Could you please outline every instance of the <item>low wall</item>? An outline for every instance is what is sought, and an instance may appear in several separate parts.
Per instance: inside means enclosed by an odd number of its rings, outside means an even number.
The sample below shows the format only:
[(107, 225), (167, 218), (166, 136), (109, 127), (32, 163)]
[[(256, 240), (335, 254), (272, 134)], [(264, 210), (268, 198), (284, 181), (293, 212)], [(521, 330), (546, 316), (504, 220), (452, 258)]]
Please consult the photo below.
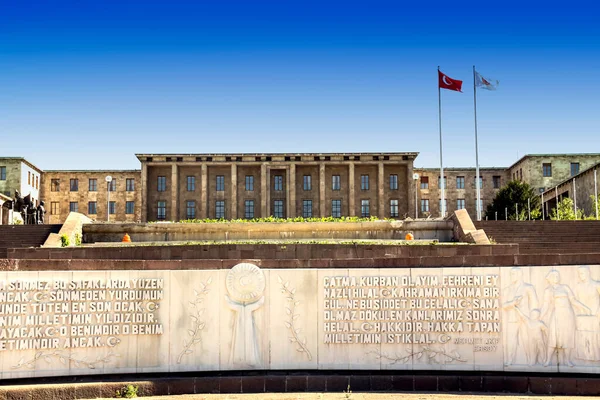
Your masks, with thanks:
[[(5, 272), (0, 285), (2, 379), (54, 376), (141, 373), (180, 373), (188, 371), (314, 371), (327, 370), (404, 371), (482, 371), (512, 373), (517, 372), (553, 374), (596, 374), (600, 368), (600, 325), (593, 306), (599, 302), (595, 279), (600, 278), (600, 265), (551, 267), (385, 268), (375, 265), (368, 268), (261, 268), (251, 263), (240, 263), (228, 269), (215, 269), (201, 260), (196, 270), (115, 270), (115, 261), (104, 260), (105, 271), (44, 271), (42, 260), (11, 260), (17, 262), (38, 263), (38, 270)], [(554, 298), (561, 297), (560, 309)]]
[(68, 248), (24, 248), (8, 249), (8, 258), (17, 259), (70, 259), (153, 260), (236, 259), (270, 259), (287, 260), (348, 259), (395, 258), (434, 257), (493, 256), (512, 256), (518, 254), (518, 245), (512, 244), (490, 245), (440, 244), (431, 245), (417, 244), (405, 245), (337, 244), (247, 244), (222, 243), (207, 245), (179, 245), (149, 246), (141, 245), (97, 246), (87, 246)]
[(442, 242), (448, 242), (452, 240), (452, 221), (433, 220), (429, 221), (383, 221), (351, 222), (315, 222), (295, 223), (291, 222), (277, 223), (164, 223), (124, 224), (87, 224), (83, 226), (83, 239), (85, 243), (104, 242), (120, 242), (126, 232), (134, 242), (183, 241), (206, 240), (249, 240), (272, 239), (404, 239), (407, 232), (412, 232), (415, 239), (436, 239)]

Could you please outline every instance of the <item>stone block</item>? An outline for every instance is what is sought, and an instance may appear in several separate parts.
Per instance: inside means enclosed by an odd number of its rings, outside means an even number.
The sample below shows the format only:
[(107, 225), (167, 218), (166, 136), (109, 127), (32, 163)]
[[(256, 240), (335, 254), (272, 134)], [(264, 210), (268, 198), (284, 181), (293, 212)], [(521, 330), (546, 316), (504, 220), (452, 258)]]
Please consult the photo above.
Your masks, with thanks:
[(443, 392), (458, 392), (460, 389), (459, 377), (454, 375), (439, 375), (438, 378), (438, 391)]
[(529, 391), (529, 382), (528, 377), (524, 376), (504, 376), (504, 387), (503, 392), (514, 393), (525, 393)]
[(551, 395), (577, 395), (577, 379), (572, 377), (553, 377), (551, 384)]
[(424, 392), (434, 392), (438, 390), (438, 377), (434, 375), (414, 375), (414, 390)]
[(265, 393), (265, 377), (262, 375), (254, 376), (242, 376), (241, 381), (242, 389), (242, 393)]
[(392, 376), (392, 391), (414, 391), (414, 385), (415, 377), (412, 375), (397, 374)]
[(483, 391), (488, 392), (492, 392), (499, 393), (505, 391), (505, 383), (504, 376), (498, 376), (492, 375), (490, 376), (483, 376), (483, 381), (482, 388), (483, 386)]
[(323, 392), (327, 390), (327, 376), (319, 375), (309, 375), (307, 378), (307, 391), (310, 392)]
[[(393, 379), (397, 376), (387, 375), (371, 375), (371, 391), (382, 391), (399, 390), (403, 390), (394, 388)], [(411, 378), (411, 388), (412, 386), (412, 375)]]
[(199, 393), (216, 394), (220, 393), (220, 378), (217, 376), (210, 376), (212, 377), (206, 376), (208, 377), (195, 377), (195, 388), (194, 392)]
[(291, 393), (296, 392), (305, 392), (307, 389), (307, 375), (288, 375), (286, 378), (286, 391)]
[(265, 377), (265, 393), (273, 393), (277, 392), (281, 393), (286, 391), (286, 382), (287, 376), (283, 375), (270, 374)]
[(460, 387), (460, 391), (467, 392), (479, 392), (483, 391), (483, 377), (476, 375), (461, 375), (459, 378)]
[(242, 378), (239, 376), (222, 376), (219, 378), (220, 382), (220, 394), (235, 393), (242, 393)]
[(327, 392), (342, 392), (348, 390), (349, 382), (349, 376), (341, 375), (329, 375), (327, 378)]
[(536, 394), (548, 395), (552, 394), (552, 378), (548, 377), (529, 377), (529, 388), (531, 393)]
[(371, 380), (369, 375), (351, 375), (350, 378), (350, 387), (352, 392), (367, 392), (371, 390)]

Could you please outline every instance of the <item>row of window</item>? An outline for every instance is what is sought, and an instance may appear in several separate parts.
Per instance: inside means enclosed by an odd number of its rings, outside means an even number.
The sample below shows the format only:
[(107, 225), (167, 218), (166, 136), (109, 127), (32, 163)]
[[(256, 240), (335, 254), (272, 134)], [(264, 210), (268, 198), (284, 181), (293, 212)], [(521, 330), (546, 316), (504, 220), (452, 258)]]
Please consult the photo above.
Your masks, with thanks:
[[(28, 171), (28, 179), (27, 181), (28, 185), (29, 185), (36, 189), (39, 189), (39, 176), (33, 175), (32, 176), (31, 171)], [(1, 176), (1, 172), (0, 174)]]
[[(420, 208), (421, 212), (429, 212), (430, 210), (430, 204), (429, 199), (421, 199), (420, 203), (421, 207)], [(467, 208), (466, 207), (465, 199), (457, 199), (457, 205), (456, 209), (458, 210), (463, 209)], [(480, 207), (483, 211), (483, 206), (484, 202), (483, 199), (480, 199)], [(447, 203), (447, 198), (444, 202), (445, 209), (448, 210)], [(442, 206), (442, 202), (440, 198), (439, 203), (439, 209), (441, 210)]]
[[(456, 189), (465, 189), (465, 176), (456, 176)], [(420, 179), (420, 189), (429, 189), (429, 177), (423, 175)], [(492, 179), (494, 189), (497, 189), (501, 187), (501, 176), (493, 176)], [(479, 176), (479, 187), (483, 189), (483, 177)], [(444, 177), (444, 189), (447, 189), (447, 184), (448, 180), (447, 177)], [(441, 179), (438, 175), (438, 189), (442, 188), (441, 187)], [(476, 185), (476, 177), (473, 177), (473, 184)]]
[[(275, 175), (273, 182), (273, 190), (278, 191), (283, 191), (283, 175)], [(225, 191), (225, 177), (222, 175), (216, 175), (216, 191)], [(254, 191), (254, 175), (247, 175), (245, 178), (245, 191)], [(166, 191), (166, 176), (157, 176), (157, 191), (162, 192)], [(306, 192), (312, 190), (312, 180), (311, 175), (303, 175), (303, 188)], [(196, 187), (196, 176), (187, 176), (186, 179), (187, 187), (187, 191), (195, 191)], [(390, 190), (398, 190), (398, 175), (393, 174), (389, 176), (389, 186)], [(340, 175), (332, 175), (332, 190), (341, 190), (341, 179)], [(365, 191), (369, 189), (369, 175), (361, 175), (361, 190)]]
[[(251, 219), (255, 216), (255, 200), (245, 200), (244, 205), (244, 218)], [(273, 207), (273, 216), (277, 218), (284, 218), (284, 200), (274, 200)], [(303, 200), (302, 205), (302, 217), (309, 218), (313, 217), (313, 200)], [(225, 200), (218, 200), (215, 204), (215, 219), (226, 219), (225, 208)], [(196, 201), (190, 200), (186, 202), (186, 219), (196, 219)], [(332, 201), (332, 217), (342, 217), (342, 200), (337, 199)], [(166, 213), (167, 201), (158, 201), (157, 206), (157, 219), (162, 220), (166, 219)], [(370, 200), (361, 200), (361, 217), (370, 217)], [(394, 199), (390, 201), (390, 217), (394, 218), (398, 218), (398, 200)]]
[[(98, 180), (95, 178), (90, 178), (88, 181), (88, 191), (93, 192), (98, 190)], [(72, 192), (77, 192), (79, 189), (79, 179), (75, 178), (76, 179), (70, 179), (69, 186), (69, 190)], [(126, 191), (130, 192), (135, 191), (135, 179), (131, 178), (126, 178)], [(51, 179), (51, 192), (60, 192), (60, 179)], [(113, 179), (108, 185), (108, 191), (114, 192), (117, 188), (117, 180), (113, 178)]]
[[(87, 203), (87, 215), (97, 215), (97, 201), (91, 201)], [(125, 214), (135, 214), (135, 201), (125, 201)], [(53, 215), (60, 215), (60, 202), (51, 202), (50, 207), (50, 213)], [(69, 212), (79, 212), (79, 202), (69, 202)], [(117, 207), (117, 203), (114, 201), (110, 201), (108, 206), (109, 210), (109, 214), (116, 214)]]

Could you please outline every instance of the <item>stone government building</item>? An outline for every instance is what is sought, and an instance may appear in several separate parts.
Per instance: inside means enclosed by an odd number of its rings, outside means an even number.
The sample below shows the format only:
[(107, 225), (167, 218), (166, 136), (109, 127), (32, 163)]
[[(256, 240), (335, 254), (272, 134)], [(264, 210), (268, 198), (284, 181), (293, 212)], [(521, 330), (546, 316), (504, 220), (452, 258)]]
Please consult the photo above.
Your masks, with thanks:
[[(439, 168), (414, 168), (417, 152), (383, 152), (377, 153), (196, 154), (136, 154), (142, 170), (42, 170), (21, 158), (0, 158), (0, 192), (12, 197), (15, 188), (20, 188), (23, 195), (31, 193), (36, 202), (45, 200), (48, 223), (62, 223), (70, 211), (76, 211), (105, 222), (110, 208), (110, 220), (124, 222), (210, 218), (244, 218), (275, 217), (371, 216), (402, 219), (406, 217), (438, 217), (440, 212), (440, 183)], [(492, 200), (499, 189), (512, 179), (526, 181), (541, 193), (561, 184), (561, 197), (569, 196), (567, 181), (572, 177), (599, 166), (600, 154), (535, 154), (524, 156), (508, 168), (480, 168), (482, 210)], [(445, 168), (447, 211), (466, 208), (473, 219), (476, 214), (475, 168)], [(32, 189), (23, 188), (27, 170), (35, 176)], [(105, 180), (108, 174), (113, 180), (109, 187)], [(107, 203), (107, 189), (110, 190), (110, 204)], [(24, 165), (28, 168), (17, 168), (14, 164)]]

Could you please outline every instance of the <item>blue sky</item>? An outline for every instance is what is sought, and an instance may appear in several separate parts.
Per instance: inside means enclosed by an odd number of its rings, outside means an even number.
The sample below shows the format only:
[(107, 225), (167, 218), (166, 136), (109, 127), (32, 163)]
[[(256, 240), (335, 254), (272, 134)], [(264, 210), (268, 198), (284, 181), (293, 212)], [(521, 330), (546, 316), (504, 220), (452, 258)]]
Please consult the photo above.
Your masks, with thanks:
[(597, 22), (600, 6), (589, 3), (507, 2), (500, 3), (428, 2), (422, 6), (396, 1), (332, 2), (168, 1), (0, 1), (0, 138), (0, 156), (24, 156), (43, 169), (93, 169), (140, 168), (134, 153), (420, 151), (416, 166), (439, 167), (437, 67), (453, 78), (464, 80), (463, 93), (442, 91), (445, 166), (474, 166), (472, 65), (485, 76), (501, 80), (499, 91), (477, 94), (481, 166), (507, 166), (526, 153), (600, 152), (599, 118), (600, 26)]

